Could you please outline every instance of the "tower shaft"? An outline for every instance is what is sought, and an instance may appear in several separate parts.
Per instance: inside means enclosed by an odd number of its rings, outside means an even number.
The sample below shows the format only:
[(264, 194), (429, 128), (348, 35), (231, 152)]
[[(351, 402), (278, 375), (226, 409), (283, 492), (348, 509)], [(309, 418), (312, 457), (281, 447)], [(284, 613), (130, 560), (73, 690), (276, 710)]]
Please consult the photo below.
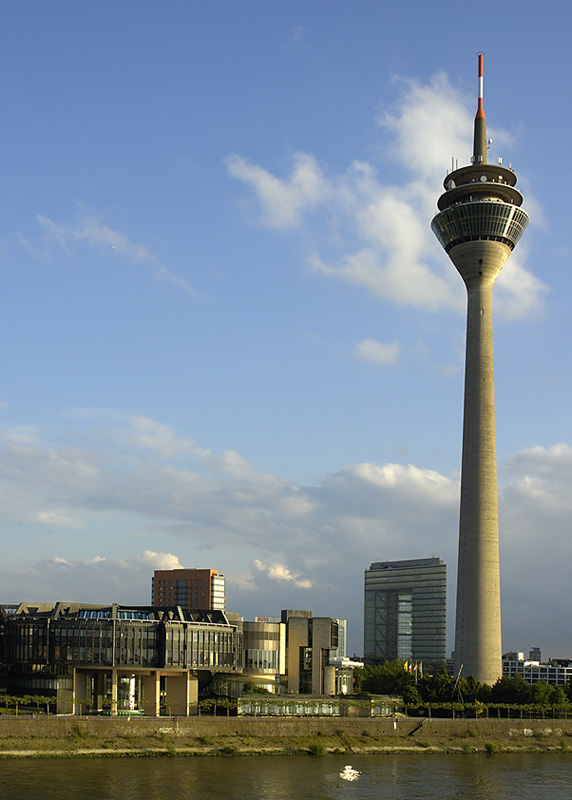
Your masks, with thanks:
[(479, 241), (452, 250), (449, 255), (453, 261), (459, 261), (467, 288), (467, 318), (464, 411), (459, 534), (457, 604), (455, 639), (455, 670), (474, 675), (483, 683), (493, 684), (502, 673), (499, 546), (493, 346), (492, 291), (494, 282), (510, 252), (510, 247), (499, 242)]

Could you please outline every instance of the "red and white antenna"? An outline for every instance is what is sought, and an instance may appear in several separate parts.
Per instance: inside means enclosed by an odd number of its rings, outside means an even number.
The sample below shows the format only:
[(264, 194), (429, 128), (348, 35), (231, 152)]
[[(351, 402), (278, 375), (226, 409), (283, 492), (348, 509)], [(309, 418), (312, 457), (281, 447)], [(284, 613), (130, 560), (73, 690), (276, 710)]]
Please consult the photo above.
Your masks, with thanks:
[(477, 53), (478, 59), (478, 105), (475, 119), (474, 130), (474, 143), (472, 163), (476, 164), (480, 163), (484, 165), (487, 161), (486, 120), (483, 107), (483, 88), (484, 84), (483, 69), (484, 52)]
[(481, 52), (477, 54), (478, 56), (478, 103), (477, 116), (484, 117), (483, 100), (483, 93), (484, 83), (483, 68), (484, 52)]

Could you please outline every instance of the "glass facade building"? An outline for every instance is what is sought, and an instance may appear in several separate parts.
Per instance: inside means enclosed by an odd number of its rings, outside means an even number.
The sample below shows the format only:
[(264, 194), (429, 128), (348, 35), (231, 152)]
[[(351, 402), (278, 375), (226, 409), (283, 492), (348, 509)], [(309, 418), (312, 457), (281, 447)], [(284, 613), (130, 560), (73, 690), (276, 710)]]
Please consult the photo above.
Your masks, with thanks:
[(59, 711), (66, 706), (63, 689), (74, 694), (74, 702), (100, 710), (109, 699), (113, 710), (120, 711), (129, 697), (129, 707), (146, 708), (146, 713), (157, 714), (163, 697), (170, 698), (187, 716), (191, 694), (189, 687), (196, 678), (197, 671), (205, 670), (214, 673), (240, 673), (242, 669), (242, 634), (236, 625), (230, 624), (223, 611), (192, 611), (179, 607), (82, 606), (66, 603), (40, 605), (23, 604), (4, 620), (4, 657), (8, 667), (8, 691), (24, 692), (43, 690), (57, 697)]
[(414, 560), (375, 562), (365, 572), (364, 617), (364, 658), (367, 663), (382, 663), (386, 660), (397, 659), (410, 662), (422, 662), (427, 665), (441, 666), (446, 661), (446, 565), (438, 557)]
[(221, 612), (200, 613), (178, 608), (163, 609), (159, 608), (125, 609), (116, 606), (94, 609), (75, 608), (69, 605), (58, 614), (58, 603), (50, 612), (26, 609), (10, 617), (5, 624), (5, 658), (10, 663), (17, 664), (61, 666), (68, 665), (120, 667), (136, 666), (154, 668), (176, 667), (186, 669), (216, 669), (241, 670), (242, 638), (236, 627), (229, 624)]

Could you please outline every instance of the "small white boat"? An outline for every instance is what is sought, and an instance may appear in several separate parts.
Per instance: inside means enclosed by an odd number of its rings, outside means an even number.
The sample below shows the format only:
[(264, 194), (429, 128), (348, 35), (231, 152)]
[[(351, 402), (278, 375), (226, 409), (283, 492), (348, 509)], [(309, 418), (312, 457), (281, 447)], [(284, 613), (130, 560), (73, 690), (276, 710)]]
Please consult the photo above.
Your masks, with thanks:
[(352, 765), (346, 765), (343, 771), (339, 775), (339, 777), (345, 780), (350, 781), (356, 781), (359, 777), (361, 773), (357, 770), (353, 769)]

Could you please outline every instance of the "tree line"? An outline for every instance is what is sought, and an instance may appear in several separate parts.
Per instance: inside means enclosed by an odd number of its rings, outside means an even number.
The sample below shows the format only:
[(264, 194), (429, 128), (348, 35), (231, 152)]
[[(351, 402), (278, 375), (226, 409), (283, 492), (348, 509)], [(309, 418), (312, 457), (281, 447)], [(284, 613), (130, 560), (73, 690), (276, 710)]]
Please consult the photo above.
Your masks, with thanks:
[(547, 684), (544, 680), (529, 685), (519, 673), (513, 677), (504, 676), (498, 679), (494, 685), (482, 684), (472, 676), (455, 678), (448, 674), (445, 667), (431, 675), (421, 675), (415, 671), (410, 671), (402, 661), (387, 661), (380, 665), (367, 665), (354, 672), (354, 694), (381, 694), (398, 695), (402, 697), (405, 706), (413, 707), (433, 703), (489, 704), (553, 706), (572, 706), (572, 682), (568, 682), (564, 687)]

